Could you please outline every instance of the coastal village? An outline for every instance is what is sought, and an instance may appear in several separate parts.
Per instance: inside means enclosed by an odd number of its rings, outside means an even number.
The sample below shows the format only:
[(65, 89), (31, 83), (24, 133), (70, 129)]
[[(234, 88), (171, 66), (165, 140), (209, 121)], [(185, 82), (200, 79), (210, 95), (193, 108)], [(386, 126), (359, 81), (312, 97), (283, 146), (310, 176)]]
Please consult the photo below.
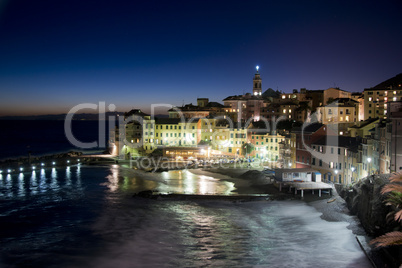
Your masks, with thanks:
[(397, 141), (402, 129), (400, 125), (402, 119), (402, 73), (361, 92), (351, 92), (338, 88), (330, 88), (323, 90), (294, 89), (292, 93), (283, 93), (272, 89), (262, 90), (262, 78), (257, 65), (257, 69), (252, 81), (252, 92), (241, 95), (227, 96), (222, 103), (211, 101), (207, 98), (198, 98), (196, 106), (192, 103), (168, 109), (169, 117), (160, 118), (151, 116), (136, 108), (124, 114), (125, 123), (111, 132), (109, 143), (111, 154), (121, 156), (125, 159), (133, 159), (143, 156), (159, 154), (174, 160), (201, 160), (226, 162), (241, 161), (251, 162), (257, 160), (269, 168), (308, 171), (310, 175), (316, 171), (320, 174), (320, 181), (349, 185), (373, 174), (388, 174), (402, 169), (402, 143)]

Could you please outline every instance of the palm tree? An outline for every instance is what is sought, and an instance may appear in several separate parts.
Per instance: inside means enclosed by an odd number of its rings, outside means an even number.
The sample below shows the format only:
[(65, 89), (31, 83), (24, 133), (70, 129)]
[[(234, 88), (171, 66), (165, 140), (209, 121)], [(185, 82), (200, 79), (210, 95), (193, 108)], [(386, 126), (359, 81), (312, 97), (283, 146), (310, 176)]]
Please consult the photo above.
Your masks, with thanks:
[[(389, 194), (386, 200), (386, 205), (392, 207), (394, 210), (387, 215), (387, 220), (393, 220), (402, 224), (402, 173), (394, 173), (390, 178), (391, 183), (383, 187), (380, 194)], [(379, 237), (370, 241), (370, 244), (374, 244), (377, 247), (382, 247), (391, 246), (402, 245), (402, 232), (398, 231), (393, 231)]]

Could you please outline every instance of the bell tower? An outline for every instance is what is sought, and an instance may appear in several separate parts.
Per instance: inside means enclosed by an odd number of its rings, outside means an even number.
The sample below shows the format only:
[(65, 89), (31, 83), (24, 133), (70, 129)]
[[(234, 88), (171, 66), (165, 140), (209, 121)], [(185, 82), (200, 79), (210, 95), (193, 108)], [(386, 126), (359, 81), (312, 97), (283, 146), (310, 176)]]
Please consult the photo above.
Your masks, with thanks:
[(261, 96), (262, 92), (262, 88), (261, 85), (262, 81), (260, 77), (260, 75), (258, 71), (259, 70), (259, 66), (256, 66), (256, 69), (257, 71), (253, 79), (253, 95), (256, 96)]

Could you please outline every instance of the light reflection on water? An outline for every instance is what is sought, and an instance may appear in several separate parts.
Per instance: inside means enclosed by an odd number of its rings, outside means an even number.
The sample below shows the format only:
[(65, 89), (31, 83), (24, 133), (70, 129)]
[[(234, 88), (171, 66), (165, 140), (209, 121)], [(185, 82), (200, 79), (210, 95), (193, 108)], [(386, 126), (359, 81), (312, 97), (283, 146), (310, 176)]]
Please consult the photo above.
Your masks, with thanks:
[[(0, 175), (0, 199), (6, 199), (15, 198), (19, 199), (28, 198), (31, 196), (51, 194), (56, 197), (62, 192), (66, 192), (67, 193), (72, 190), (76, 193), (82, 191), (82, 185), (80, 173), (81, 166), (77, 166), (73, 167), (67, 167), (64, 169), (59, 169), (53, 168), (50, 170), (41, 169), (26, 173)], [(73, 180), (75, 180), (75, 183), (73, 187)]]
[(160, 192), (169, 193), (199, 194), (218, 194), (229, 195), (235, 189), (233, 183), (226, 181), (218, 180), (212, 177), (204, 175), (193, 174), (188, 170), (179, 171), (175, 170), (176, 171), (162, 172), (162, 177), (165, 181), (165, 184), (161, 184), (156, 190)]
[(7, 202), (0, 203), (0, 227), (10, 232), (0, 235), (0, 244), (5, 245), (0, 252), (9, 259), (0, 259), (0, 267), (3, 261), (14, 264), (32, 263), (35, 267), (133, 267), (133, 263), (138, 266), (161, 267), (198, 267), (202, 266), (223, 267), (314, 267), (367, 267), (363, 255), (346, 223), (331, 223), (324, 221), (314, 209), (301, 202), (250, 202), (242, 204), (235, 204), (228, 202), (206, 201), (202, 202), (182, 201), (165, 202), (131, 197), (131, 193), (146, 189), (193, 194), (230, 194), (234, 184), (218, 180), (210, 176), (183, 171), (174, 171), (151, 174), (113, 166), (106, 168), (71, 166), (63, 169), (39, 170), (32, 173), (0, 175), (0, 198)]

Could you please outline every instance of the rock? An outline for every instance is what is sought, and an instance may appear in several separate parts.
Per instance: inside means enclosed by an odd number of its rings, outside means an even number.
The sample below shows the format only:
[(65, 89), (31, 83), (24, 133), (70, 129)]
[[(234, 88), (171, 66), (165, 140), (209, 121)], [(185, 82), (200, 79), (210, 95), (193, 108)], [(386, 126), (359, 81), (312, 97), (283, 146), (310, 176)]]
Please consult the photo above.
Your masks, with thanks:
[(151, 190), (145, 190), (147, 191), (142, 191), (134, 195), (134, 197), (148, 198), (152, 198), (153, 196), (153, 191)]
[(369, 236), (378, 236), (393, 230), (398, 224), (394, 222), (386, 222), (386, 215), (392, 210), (387, 206), (385, 205), (384, 201), (386, 197), (381, 194), (381, 190), (389, 181), (390, 174), (384, 175), (373, 175), (363, 179), (352, 186), (336, 185), (336, 189), (338, 193), (345, 201), (351, 214), (357, 215), (363, 227)]

